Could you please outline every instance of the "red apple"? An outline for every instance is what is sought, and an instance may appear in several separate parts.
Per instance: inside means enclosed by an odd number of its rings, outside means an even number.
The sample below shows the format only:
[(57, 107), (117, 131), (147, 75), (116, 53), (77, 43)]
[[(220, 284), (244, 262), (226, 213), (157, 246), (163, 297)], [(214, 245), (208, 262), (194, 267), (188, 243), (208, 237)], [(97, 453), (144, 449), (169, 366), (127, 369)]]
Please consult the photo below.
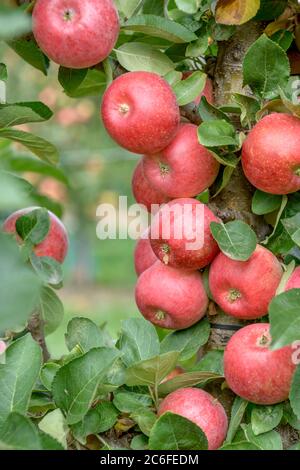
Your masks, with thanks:
[[(155, 208), (151, 208), (152, 205), (160, 205), (165, 203), (169, 201), (169, 198), (167, 196), (156, 190), (151, 186), (146, 178), (145, 179), (142, 162), (141, 160), (136, 167), (133, 175), (132, 182), (132, 189), (134, 197), (137, 203), (145, 206), (150, 213), (152, 209), (154, 210)], [(157, 209), (153, 212), (157, 212)]]
[(297, 267), (289, 278), (285, 287), (285, 291), (296, 288), (300, 288), (300, 266), (298, 267)]
[(295, 192), (300, 189), (300, 119), (289, 114), (277, 113), (273, 113), (263, 118), (250, 132), (243, 145), (242, 154), (242, 163), (244, 172), (248, 180), (257, 188), (265, 192), (275, 194), (286, 194)]
[(276, 257), (267, 249), (258, 245), (250, 258), (246, 261), (239, 261), (233, 260), (221, 253), (217, 256), (210, 267), (209, 278), (209, 284), (211, 292), (215, 301), (225, 313), (237, 318), (247, 320), (259, 318), (267, 314), (269, 304), (275, 295), (282, 276), (282, 269), (280, 264)]
[(296, 367), (292, 360), (293, 349), (289, 346), (276, 350), (270, 350), (269, 347), (271, 340), (268, 323), (255, 323), (247, 326), (241, 329), (234, 334), (229, 341), (226, 347), (224, 357), (224, 369), (226, 381), (229, 386), (236, 394), (245, 399), (256, 404), (267, 405), (275, 404), (283, 401), (288, 398), (292, 377)]
[[(61, 263), (63, 262), (66, 256), (68, 248), (68, 236), (65, 228), (62, 223), (52, 212), (48, 211), (50, 219), (50, 228), (49, 232), (43, 241), (34, 247), (34, 252), (37, 256), (50, 257)], [(5, 232), (15, 234), (19, 243), (23, 242), (16, 232), (16, 221), (22, 216), (38, 208), (36, 207), (29, 207), (31, 208), (22, 209), (11, 214), (5, 221), (3, 225), (3, 229)]]
[(157, 74), (148, 72), (131, 72), (118, 77), (105, 92), (102, 103), (102, 116), (104, 125), (111, 136), (119, 145), (132, 152), (139, 154), (153, 154), (159, 152), (169, 144), (174, 137), (179, 127), (180, 115), (176, 97), (169, 84)]
[(167, 412), (171, 412), (184, 417), (188, 419), (200, 427), (207, 437), (209, 450), (216, 450), (222, 445), (226, 437), (228, 426), (228, 421), (227, 416), (223, 407), (216, 398), (203, 390), (196, 388), (183, 388), (175, 391), (168, 395), (161, 403), (158, 412), (159, 416)]
[[(214, 104), (214, 97), (213, 84), (210, 78), (207, 78), (206, 81), (204, 88), (200, 94), (194, 101), (195, 104), (199, 106), (202, 96), (204, 96), (210, 104)], [(188, 72), (184, 72), (183, 75), (183, 80), (187, 79), (193, 72), (194, 71), (190, 71)]]
[(155, 325), (168, 329), (184, 329), (189, 327), (198, 322), (205, 314), (208, 304), (208, 300), (200, 273), (174, 269), (166, 266), (158, 261), (141, 274), (137, 282), (135, 293), (137, 306), (144, 317)]
[(182, 124), (177, 134), (168, 147), (167, 147), (159, 153), (152, 156), (145, 156), (143, 159), (144, 174), (153, 188), (165, 194), (171, 198), (188, 197), (193, 197), (210, 187), (217, 177), (220, 165), (210, 152), (199, 143), (197, 132), (197, 126), (190, 124)]
[(193, 270), (200, 269), (210, 264), (220, 250), (212, 235), (210, 229), (210, 223), (214, 221), (218, 223), (219, 219), (211, 212), (209, 208), (197, 200), (188, 198), (180, 198), (172, 201), (162, 207), (155, 217), (151, 225), (151, 244), (154, 252), (159, 259), (167, 265), (177, 268), (181, 268)]
[(135, 270), (137, 275), (139, 276), (147, 269), (154, 264), (158, 260), (154, 253), (151, 246), (149, 238), (149, 228), (147, 230), (138, 241), (135, 248), (134, 254)]
[(35, 5), (33, 12), (33, 32), (36, 40), (39, 46), (48, 57), (55, 62), (65, 67), (77, 69), (91, 67), (102, 61), (109, 55), (117, 40), (119, 32), (119, 22), (118, 13), (112, 0), (38, 0)]

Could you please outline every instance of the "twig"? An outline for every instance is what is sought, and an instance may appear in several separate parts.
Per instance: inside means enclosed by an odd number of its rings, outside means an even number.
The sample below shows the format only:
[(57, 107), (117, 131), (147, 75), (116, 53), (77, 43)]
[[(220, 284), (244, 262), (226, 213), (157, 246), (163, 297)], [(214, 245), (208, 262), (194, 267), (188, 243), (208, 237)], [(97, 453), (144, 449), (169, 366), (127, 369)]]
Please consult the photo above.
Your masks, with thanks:
[(44, 362), (48, 361), (50, 357), (49, 351), (48, 351), (45, 339), (44, 328), (44, 323), (41, 317), (41, 315), (39, 311), (35, 311), (31, 316), (28, 323), (28, 330), (31, 334), (34, 340), (38, 343), (41, 348)]

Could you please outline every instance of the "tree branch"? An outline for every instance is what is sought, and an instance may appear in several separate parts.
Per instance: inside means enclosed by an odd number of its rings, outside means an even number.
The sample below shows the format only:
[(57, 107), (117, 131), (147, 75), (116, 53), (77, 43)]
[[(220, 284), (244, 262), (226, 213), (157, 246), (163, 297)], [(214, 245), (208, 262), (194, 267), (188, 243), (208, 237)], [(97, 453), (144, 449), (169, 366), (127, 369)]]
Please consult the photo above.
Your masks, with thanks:
[(39, 311), (35, 311), (31, 316), (28, 323), (28, 330), (31, 334), (34, 340), (38, 343), (41, 348), (44, 362), (48, 361), (50, 357), (49, 351), (48, 351), (45, 339), (44, 328), (44, 322)]

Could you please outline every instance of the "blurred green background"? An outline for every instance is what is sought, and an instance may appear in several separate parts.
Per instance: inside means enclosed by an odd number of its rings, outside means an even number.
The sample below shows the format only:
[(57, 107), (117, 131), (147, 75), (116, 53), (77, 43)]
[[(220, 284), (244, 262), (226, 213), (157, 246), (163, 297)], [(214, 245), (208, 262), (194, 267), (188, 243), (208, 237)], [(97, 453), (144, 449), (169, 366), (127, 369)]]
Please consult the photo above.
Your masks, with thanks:
[[(73, 99), (66, 96), (57, 79), (58, 68), (52, 63), (47, 77), (24, 62), (9, 47), (2, 43), (0, 47), (0, 62), (4, 62), (8, 69), (7, 102), (35, 101), (40, 100), (49, 106), (54, 112), (54, 117), (47, 123), (18, 126), (24, 130), (29, 131), (45, 138), (56, 145), (60, 153), (60, 165), (71, 182), (69, 187), (52, 178), (41, 176), (35, 173), (25, 173), (25, 178), (37, 187), (40, 194), (47, 196), (63, 206), (63, 219), (70, 237), (70, 250), (64, 266), (65, 276), (64, 288), (58, 293), (65, 305), (65, 320), (58, 330), (47, 338), (48, 346), (53, 356), (58, 357), (66, 351), (64, 344), (64, 333), (68, 322), (72, 316), (87, 316), (99, 324), (106, 324), (109, 331), (114, 337), (117, 333), (122, 319), (138, 315), (134, 300), (134, 285), (136, 279), (133, 262), (134, 240), (99, 240), (96, 235), (97, 218), (96, 209), (100, 203), (111, 203), (117, 207), (119, 195), (128, 196), (128, 205), (134, 202), (131, 190), (131, 178), (138, 157), (119, 148), (107, 135), (100, 120), (100, 109), (101, 97)], [(24, 154), (24, 148), (16, 146), (14, 151)]]

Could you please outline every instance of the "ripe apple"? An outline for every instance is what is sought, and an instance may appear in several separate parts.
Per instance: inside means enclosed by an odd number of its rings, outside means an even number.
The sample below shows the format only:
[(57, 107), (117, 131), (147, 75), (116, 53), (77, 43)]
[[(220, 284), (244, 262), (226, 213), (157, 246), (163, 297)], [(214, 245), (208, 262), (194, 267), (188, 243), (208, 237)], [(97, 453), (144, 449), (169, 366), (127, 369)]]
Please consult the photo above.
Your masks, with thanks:
[(165, 194), (171, 198), (188, 197), (196, 196), (212, 185), (216, 178), (220, 167), (218, 162), (208, 150), (199, 143), (197, 132), (197, 126), (190, 124), (182, 124), (179, 129), (175, 137), (169, 145), (159, 153), (152, 156), (144, 156), (143, 163), (144, 174), (153, 188)]
[[(202, 96), (204, 96), (210, 104), (214, 104), (214, 97), (213, 84), (210, 78), (207, 78), (206, 81), (204, 88), (200, 94), (194, 101), (195, 104), (199, 106)], [(194, 71), (190, 71), (188, 72), (184, 72), (183, 75), (183, 80), (187, 79), (193, 72)]]
[(226, 413), (223, 407), (216, 398), (203, 390), (196, 388), (182, 388), (171, 393), (161, 402), (158, 412), (159, 416), (167, 412), (171, 412), (184, 417), (193, 422), (200, 427), (207, 437), (209, 450), (217, 450), (222, 444), (226, 437), (228, 425), (228, 421)]
[(242, 164), (244, 172), (248, 180), (257, 188), (265, 192), (273, 194), (286, 194), (295, 192), (300, 189), (300, 119), (291, 115), (280, 113), (273, 113), (263, 118), (250, 132), (243, 145), (242, 154)]
[[(62, 223), (52, 212), (48, 211), (50, 219), (50, 229), (44, 240), (39, 244), (34, 247), (34, 252), (37, 256), (50, 257), (61, 263), (63, 262), (66, 256), (68, 248), (68, 236), (65, 228)], [(5, 232), (15, 234), (18, 242), (22, 244), (22, 240), (16, 232), (16, 221), (22, 216), (38, 208), (36, 207), (32, 207), (19, 210), (11, 214), (5, 221), (3, 225), (3, 229)]]
[(194, 270), (202, 268), (210, 264), (220, 250), (212, 235), (210, 229), (210, 223), (214, 221), (218, 222), (219, 220), (211, 211), (207, 206), (195, 199), (187, 198), (179, 198), (172, 201), (163, 206), (155, 216), (151, 225), (151, 243), (153, 250), (156, 255), (163, 263), (172, 267)]
[(154, 210), (155, 208), (151, 208), (152, 205), (160, 205), (168, 202), (170, 198), (158, 191), (153, 188), (145, 177), (143, 169), (142, 161), (140, 161), (136, 167), (133, 175), (132, 182), (132, 189), (134, 197), (137, 203), (145, 206), (150, 213), (152, 209)]
[(209, 284), (211, 292), (215, 301), (225, 313), (237, 318), (247, 320), (259, 318), (267, 314), (269, 303), (275, 295), (282, 276), (282, 269), (280, 264), (276, 257), (267, 249), (257, 244), (255, 251), (247, 261), (239, 261), (233, 260), (221, 253), (216, 257), (211, 266), (209, 274)]
[(300, 266), (298, 267), (297, 267), (289, 278), (285, 287), (285, 291), (296, 288), (300, 288)]
[(158, 261), (142, 273), (137, 282), (135, 293), (137, 306), (144, 317), (155, 325), (168, 329), (184, 329), (189, 327), (198, 322), (205, 314), (208, 304), (208, 300), (200, 272), (192, 272), (176, 269), (166, 266)]
[(55, 62), (65, 67), (78, 69), (91, 67), (102, 61), (109, 55), (117, 40), (119, 32), (119, 19), (117, 10), (112, 0), (38, 0), (35, 5), (33, 12), (33, 32), (36, 40), (39, 46), (48, 57)]
[(132, 152), (139, 154), (153, 154), (159, 152), (169, 144), (174, 137), (179, 127), (180, 117), (179, 109), (175, 95), (169, 84), (157, 74), (148, 72), (129, 72), (115, 79), (104, 94), (102, 104), (102, 116), (104, 125), (111, 136), (119, 145)]
[(146, 231), (138, 241), (135, 248), (134, 254), (135, 270), (137, 275), (139, 276), (147, 269), (154, 264), (158, 260), (154, 253), (151, 246), (149, 238), (149, 228)]
[(229, 341), (226, 347), (224, 357), (224, 370), (226, 381), (229, 386), (236, 394), (245, 399), (256, 404), (267, 405), (275, 404), (283, 401), (288, 398), (292, 377), (296, 367), (292, 360), (293, 349), (289, 346), (276, 350), (270, 350), (269, 347), (271, 340), (268, 323), (255, 323), (247, 326), (241, 329), (234, 334)]

